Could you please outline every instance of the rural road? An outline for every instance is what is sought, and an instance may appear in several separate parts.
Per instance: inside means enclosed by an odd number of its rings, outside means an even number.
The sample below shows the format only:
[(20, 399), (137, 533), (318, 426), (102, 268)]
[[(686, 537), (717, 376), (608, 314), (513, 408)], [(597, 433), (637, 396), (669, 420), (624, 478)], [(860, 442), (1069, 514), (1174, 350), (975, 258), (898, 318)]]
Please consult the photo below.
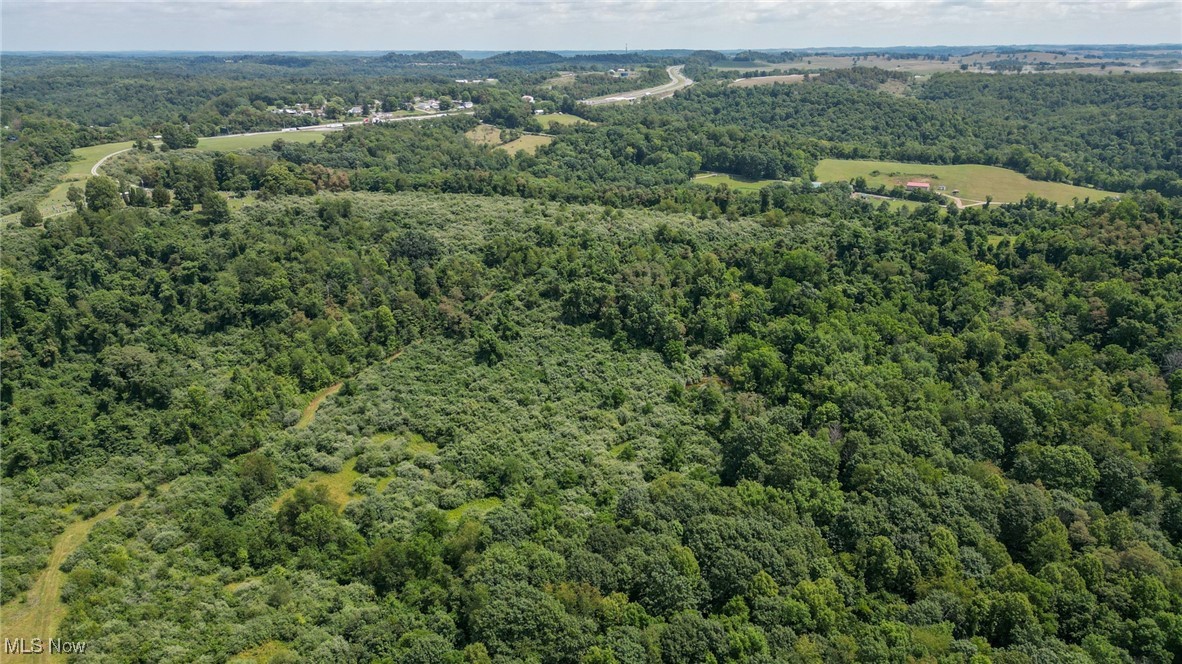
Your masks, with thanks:
[(99, 159), (92, 167), (90, 171), (91, 176), (99, 176), (99, 169), (108, 159), (124, 152), (129, 151), (134, 148), (123, 148), (125, 149), (118, 150), (108, 154)]
[(683, 65), (678, 65), (665, 68), (671, 79), (669, 83), (645, 89), (582, 100), (578, 103), (589, 105), (599, 105), (634, 101), (641, 98), (662, 98), (670, 96), (677, 91), (691, 86), (695, 82), (682, 73)]

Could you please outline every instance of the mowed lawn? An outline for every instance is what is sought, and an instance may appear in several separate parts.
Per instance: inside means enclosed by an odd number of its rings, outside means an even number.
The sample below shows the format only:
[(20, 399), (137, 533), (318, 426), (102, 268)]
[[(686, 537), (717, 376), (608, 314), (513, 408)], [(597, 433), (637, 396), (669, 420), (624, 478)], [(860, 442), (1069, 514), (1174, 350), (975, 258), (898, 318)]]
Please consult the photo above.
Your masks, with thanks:
[[(872, 186), (882, 184), (890, 187), (912, 181), (930, 182), (933, 192), (952, 195), (953, 190), (959, 190), (958, 197), (968, 204), (985, 200), (991, 194), (995, 204), (1017, 202), (1031, 194), (1062, 204), (1071, 204), (1074, 198), (1096, 200), (1120, 195), (1112, 192), (1060, 183), (1032, 180), (1017, 172), (998, 167), (979, 165), (933, 165), (879, 161), (824, 159), (816, 167), (816, 176), (821, 182), (848, 181), (861, 176)], [(940, 184), (947, 188), (944, 192), (935, 191)]]
[(293, 143), (312, 143), (322, 140), (326, 131), (319, 131), (308, 130), (288, 132), (259, 134), (246, 136), (233, 136), (200, 138), (196, 149), (212, 151), (229, 151), (242, 150), (270, 146), (278, 139)]
[(781, 181), (777, 180), (763, 179), (758, 180), (740, 176), (717, 173), (707, 173), (695, 177), (692, 181), (695, 184), (714, 186), (722, 184), (726, 184), (729, 188), (742, 191), (757, 191), (764, 187)]

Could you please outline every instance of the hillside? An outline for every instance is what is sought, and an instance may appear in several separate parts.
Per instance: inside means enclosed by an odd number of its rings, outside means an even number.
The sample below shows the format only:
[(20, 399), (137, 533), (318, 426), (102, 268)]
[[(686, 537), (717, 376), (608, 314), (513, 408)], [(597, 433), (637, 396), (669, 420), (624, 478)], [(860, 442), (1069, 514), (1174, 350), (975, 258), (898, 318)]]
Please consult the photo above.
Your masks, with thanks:
[[(1182, 430), (1178, 425), (1179, 207), (1153, 195), (1078, 207), (970, 209), (951, 223), (881, 211), (835, 191), (812, 190), (792, 200), (814, 211), (787, 225), (529, 201), (426, 193), (275, 198), (214, 221), (207, 213), (128, 208), (66, 216), (37, 229), (5, 228), (6, 426), (4, 545), (6, 612), (13, 611), (48, 552), (47, 534), (168, 480), (170, 486), (99, 522), (64, 567), (62, 638), (87, 640), (97, 652), (170, 651), (217, 661), (268, 656), (359, 662), (376, 653), (399, 661), (427, 651), (446, 658), (649, 661), (781, 661), (821, 650), (827, 658), (1092, 657), (1123, 652), (1150, 662), (1178, 653)], [(338, 381), (313, 414), (300, 416), (313, 393)]]

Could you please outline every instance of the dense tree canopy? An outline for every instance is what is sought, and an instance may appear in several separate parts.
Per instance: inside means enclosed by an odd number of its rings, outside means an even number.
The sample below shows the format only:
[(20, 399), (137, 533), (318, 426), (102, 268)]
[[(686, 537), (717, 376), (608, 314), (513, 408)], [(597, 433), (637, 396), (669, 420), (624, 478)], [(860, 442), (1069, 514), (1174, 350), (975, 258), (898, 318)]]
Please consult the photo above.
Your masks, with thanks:
[[(577, 110), (598, 123), (548, 127), (549, 144), (513, 155), (466, 138), (477, 117), (347, 128), (312, 144), (283, 141), (232, 153), (187, 148), (209, 125), (170, 111), (151, 116), (176, 144), (160, 153), (146, 137), (68, 191), (69, 211), (4, 226), (0, 258), (1, 588), (6, 618), (41, 605), (64, 615), (58, 638), (88, 642), (87, 658), (134, 661), (679, 663), (684, 662), (1182, 662), (1182, 200), (1150, 172), (1178, 173), (1166, 128), (1178, 112), (1171, 79), (1131, 76), (1091, 83), (1063, 73), (1041, 89), (1037, 77), (947, 75), (903, 97), (878, 89), (900, 77), (862, 70), (798, 85), (743, 89), (703, 84), (666, 101)], [(832, 154), (923, 158), (949, 164), (983, 155), (1057, 177), (1126, 178), (1130, 194), (1064, 206), (1040, 199), (965, 208), (854, 199), (848, 183), (811, 184), (816, 159)], [(445, 52), (377, 57), (352, 79), (335, 58), (253, 55), (234, 63), (199, 60), (189, 87), (204, 91), (224, 64), (226, 92), (291, 84), (292, 73), (339, 74), (342, 87), (426, 62), (465, 73), (472, 64)], [(533, 52), (504, 55), (505, 89), (486, 96), (487, 122), (527, 122), (515, 84), (550, 91), (553, 69), (598, 63)], [(32, 127), (5, 145), (41, 178), (78, 143)], [(61, 597), (29, 597), (67, 523), (88, 527), (61, 566)], [(1079, 127), (1126, 103), (1145, 139), (1110, 142)], [(744, 189), (694, 183), (700, 168), (781, 181)], [(400, 77), (398, 93), (446, 83), (436, 73)], [(953, 99), (1005, 105), (1003, 113), (958, 108)], [(1032, 140), (1015, 148), (1012, 127), (1029, 124)], [(142, 66), (159, 83), (175, 63)], [(695, 68), (722, 54), (694, 52)]]

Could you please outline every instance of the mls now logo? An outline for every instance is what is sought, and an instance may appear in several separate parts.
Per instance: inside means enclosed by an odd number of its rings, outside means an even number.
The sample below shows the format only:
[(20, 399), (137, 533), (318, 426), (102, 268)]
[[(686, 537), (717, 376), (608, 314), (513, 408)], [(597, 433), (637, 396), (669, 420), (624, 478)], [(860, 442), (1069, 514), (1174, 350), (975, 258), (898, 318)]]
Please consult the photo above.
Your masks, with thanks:
[(26, 639), (22, 638), (14, 639), (4, 638), (4, 654), (41, 654), (47, 651), (52, 654), (80, 654), (86, 652), (87, 642), (74, 642), (57, 639), (44, 640), (40, 638)]

